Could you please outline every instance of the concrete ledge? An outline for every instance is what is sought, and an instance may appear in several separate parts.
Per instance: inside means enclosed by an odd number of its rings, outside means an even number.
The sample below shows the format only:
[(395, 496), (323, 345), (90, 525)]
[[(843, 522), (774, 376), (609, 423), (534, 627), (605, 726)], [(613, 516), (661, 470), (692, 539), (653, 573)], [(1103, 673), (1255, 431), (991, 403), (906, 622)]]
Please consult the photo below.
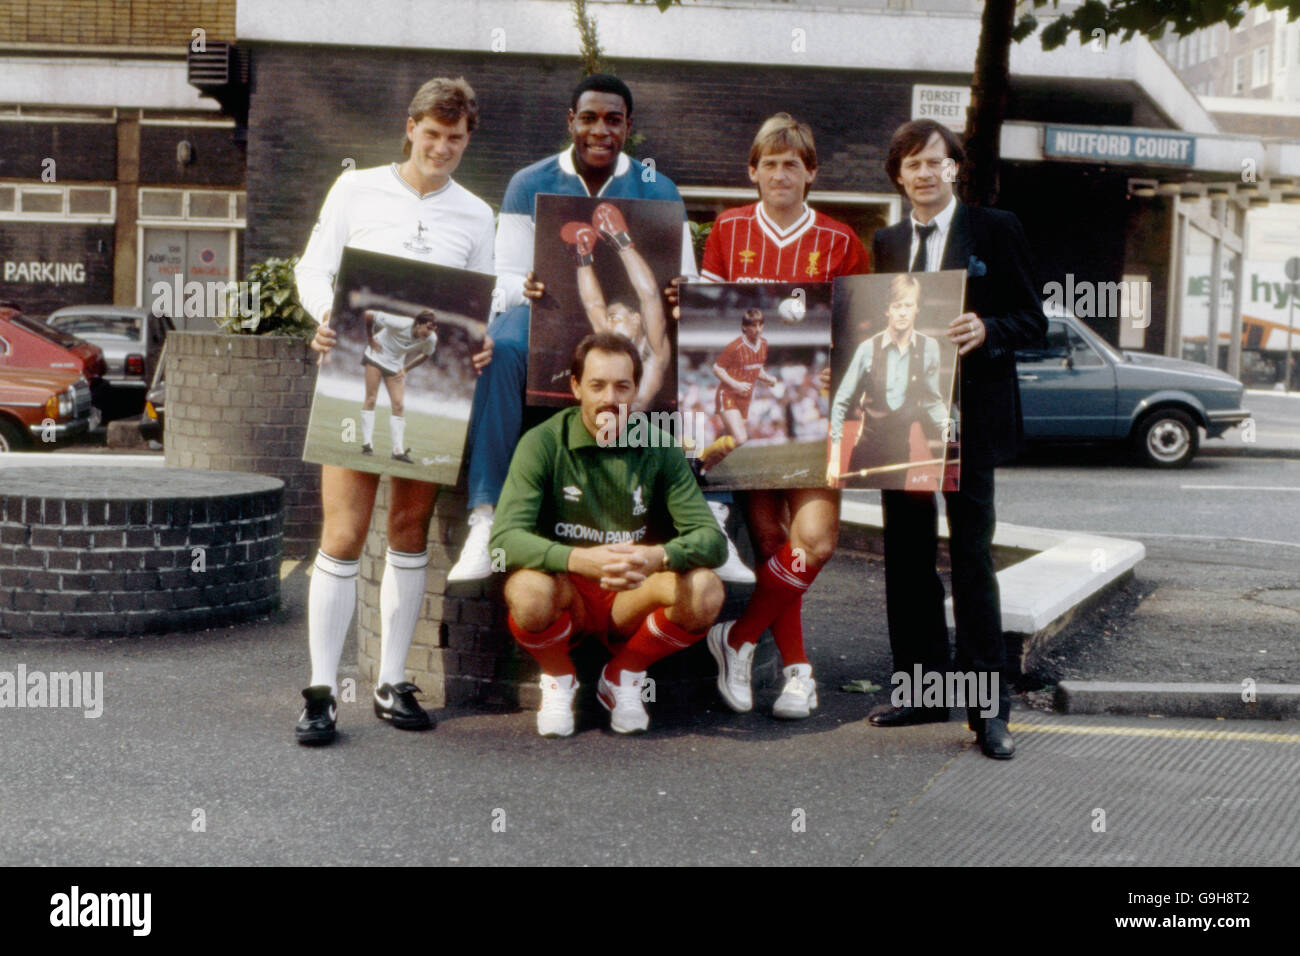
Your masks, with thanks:
[[(1039, 634), (1087, 600), (1128, 574), (1145, 556), (1145, 546), (1139, 542), (1077, 532), (1058, 531), (999, 523), (994, 536), (994, 548), (1036, 552), (1030, 557), (998, 572), (1004, 632), (1030, 636)], [(859, 501), (844, 500), (841, 513), (843, 522), (875, 528), (883, 527), (881, 506)], [(949, 597), (944, 604), (949, 627), (953, 625), (952, 601)], [(949, 530), (945, 516), (939, 524), (940, 538), (946, 540)]]
[(1253, 687), (1255, 701), (1243, 701), (1243, 685), (1239, 683), (1162, 683), (1063, 681), (1057, 686), (1055, 703), (1059, 711), (1070, 714), (1160, 715), (1171, 717), (1293, 719), (1300, 718), (1300, 685), (1258, 684)]
[(166, 464), (163, 453), (149, 454), (67, 453), (61, 452), (55, 453), (43, 451), (28, 451), (4, 453), (0, 454), (0, 466), (5, 468), (38, 466), (42, 467), (97, 466), (104, 467), (119, 466), (162, 468)]

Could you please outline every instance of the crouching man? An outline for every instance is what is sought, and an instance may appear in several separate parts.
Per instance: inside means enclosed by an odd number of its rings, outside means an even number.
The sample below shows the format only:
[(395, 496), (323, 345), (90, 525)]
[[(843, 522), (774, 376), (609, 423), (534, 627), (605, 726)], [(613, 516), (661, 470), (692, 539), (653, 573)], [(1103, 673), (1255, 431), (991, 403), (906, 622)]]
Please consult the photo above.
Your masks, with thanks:
[(602, 332), (585, 337), (573, 353), (570, 386), (580, 405), (566, 409), (521, 437), (497, 507), (490, 546), (511, 573), (504, 590), (512, 636), (538, 661), (542, 672), (538, 732), (547, 737), (569, 736), (574, 730), (573, 699), (578, 686), (569, 650), (581, 635), (597, 636), (613, 655), (598, 680), (597, 693), (616, 733), (637, 733), (649, 727), (642, 691), (648, 666), (702, 639), (720, 611), (724, 598), (723, 584), (711, 569), (726, 561), (726, 541), (682, 453), (667, 434), (633, 426), (621, 434), (641, 380), (643, 362), (635, 345), (620, 333)]

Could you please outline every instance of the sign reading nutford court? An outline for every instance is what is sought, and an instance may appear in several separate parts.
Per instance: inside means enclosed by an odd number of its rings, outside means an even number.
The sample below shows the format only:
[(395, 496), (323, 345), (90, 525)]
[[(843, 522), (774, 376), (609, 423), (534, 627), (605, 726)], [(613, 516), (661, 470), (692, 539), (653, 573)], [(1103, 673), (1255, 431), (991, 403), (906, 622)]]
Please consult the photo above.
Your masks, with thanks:
[(1050, 157), (1080, 159), (1098, 162), (1167, 165), (1189, 167), (1194, 165), (1195, 137), (1191, 136), (1147, 131), (1125, 130), (1112, 127), (1099, 128), (1067, 127), (1047, 125), (1044, 129), (1043, 155)]

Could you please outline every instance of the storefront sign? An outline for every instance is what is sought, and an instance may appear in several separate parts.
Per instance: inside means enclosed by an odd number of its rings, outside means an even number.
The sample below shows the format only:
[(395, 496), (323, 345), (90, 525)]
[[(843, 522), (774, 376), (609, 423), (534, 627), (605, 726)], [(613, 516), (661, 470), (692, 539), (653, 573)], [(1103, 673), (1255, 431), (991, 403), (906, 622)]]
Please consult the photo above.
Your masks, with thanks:
[(1138, 165), (1165, 165), (1189, 167), (1194, 165), (1195, 137), (1191, 136), (1127, 130), (1111, 127), (1095, 128), (1048, 126), (1044, 128), (1044, 156), (1056, 158), (1084, 159), (1096, 162)]

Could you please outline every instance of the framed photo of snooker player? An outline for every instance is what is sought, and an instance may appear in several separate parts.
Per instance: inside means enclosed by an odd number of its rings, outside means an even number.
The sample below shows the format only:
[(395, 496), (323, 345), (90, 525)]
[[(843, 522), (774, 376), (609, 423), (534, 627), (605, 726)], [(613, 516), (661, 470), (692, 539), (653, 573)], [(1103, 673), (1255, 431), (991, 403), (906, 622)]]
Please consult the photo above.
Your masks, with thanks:
[(495, 280), (493, 276), (346, 247), (341, 260), (330, 321), (338, 336), (337, 344), (319, 370), (303, 457), (307, 461), (449, 485), (456, 484), (463, 460), (476, 376), (471, 356), (482, 348)]
[(927, 273), (880, 274), (837, 278), (834, 282), (832, 371), (827, 480), (837, 487), (924, 491), (957, 490), (960, 469), (959, 418), (955, 394), (957, 351), (945, 334), (950, 320), (964, 311), (965, 272), (953, 270)]
[(687, 454), (700, 481), (708, 489), (730, 490), (795, 488), (819, 485), (825, 472), (829, 403), (821, 388), (820, 376), (829, 366), (831, 346), (831, 283), (758, 283), (690, 283), (680, 288), (681, 319), (678, 325), (678, 403)]
[(575, 402), (569, 387), (570, 363), (575, 345), (590, 332), (607, 330), (622, 333), (637, 345), (643, 361), (643, 377), (631, 411), (672, 411), (676, 404), (675, 328), (664, 291), (682, 269), (684, 205), (670, 201), (542, 194), (536, 197), (534, 275), (545, 287), (545, 295), (531, 304), (527, 397), (529, 404), (566, 406)]

